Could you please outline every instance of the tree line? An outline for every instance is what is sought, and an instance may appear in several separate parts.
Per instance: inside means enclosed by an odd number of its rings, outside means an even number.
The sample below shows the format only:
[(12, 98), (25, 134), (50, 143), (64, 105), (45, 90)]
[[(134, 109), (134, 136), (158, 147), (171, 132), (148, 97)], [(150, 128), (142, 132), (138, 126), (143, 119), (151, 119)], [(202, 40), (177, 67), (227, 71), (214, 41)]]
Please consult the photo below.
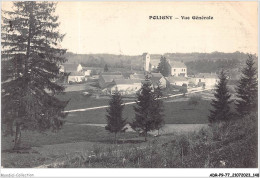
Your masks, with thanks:
[[(211, 123), (215, 122), (228, 121), (235, 118), (242, 117), (248, 115), (257, 111), (258, 95), (257, 71), (254, 65), (254, 58), (251, 54), (246, 61), (246, 65), (242, 71), (242, 75), (239, 81), (238, 80), (238, 85), (236, 89), (236, 94), (237, 98), (235, 102), (230, 99), (231, 95), (227, 86), (228, 81), (227, 76), (223, 69), (219, 76), (220, 81), (217, 83), (215, 94), (214, 92), (215, 99), (212, 100), (211, 104), (213, 109), (210, 111), (209, 122)], [(231, 112), (230, 106), (233, 101), (236, 107), (236, 112)]]

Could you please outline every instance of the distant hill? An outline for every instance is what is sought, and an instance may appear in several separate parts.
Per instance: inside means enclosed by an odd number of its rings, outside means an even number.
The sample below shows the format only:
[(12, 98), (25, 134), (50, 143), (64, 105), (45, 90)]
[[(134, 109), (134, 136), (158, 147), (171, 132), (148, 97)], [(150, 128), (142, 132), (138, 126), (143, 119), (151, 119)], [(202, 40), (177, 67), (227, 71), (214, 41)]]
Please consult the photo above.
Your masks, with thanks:
[[(241, 65), (243, 65), (246, 59), (248, 54), (238, 52), (230, 53), (214, 52), (212, 53), (168, 53), (164, 54), (165, 57), (171, 60), (181, 61), (185, 63), (188, 67), (188, 71), (192, 71), (192, 73), (205, 72), (215, 72), (222, 66), (227, 66), (230, 68), (236, 68)], [(124, 55), (104, 54), (77, 54), (69, 52), (64, 55), (68, 59), (68, 63), (73, 63), (77, 64), (81, 63), (91, 67), (104, 67), (107, 63), (109, 67), (122, 68), (126, 68), (130, 69), (132, 66), (132, 69), (140, 70), (142, 67), (142, 54), (135, 56)], [(158, 63), (160, 59), (161, 55), (157, 54), (150, 54), (153, 62)]]

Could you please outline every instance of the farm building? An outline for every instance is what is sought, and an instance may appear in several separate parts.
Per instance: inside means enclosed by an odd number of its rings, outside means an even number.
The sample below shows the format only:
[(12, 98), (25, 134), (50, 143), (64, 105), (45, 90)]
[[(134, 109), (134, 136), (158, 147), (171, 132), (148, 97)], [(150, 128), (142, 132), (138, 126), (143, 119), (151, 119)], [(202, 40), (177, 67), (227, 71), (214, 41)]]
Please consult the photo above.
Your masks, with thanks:
[(100, 88), (104, 88), (108, 87), (108, 85), (112, 84), (113, 80), (116, 79), (124, 79), (123, 75), (100, 75), (99, 78), (99, 80), (98, 80)]
[(70, 72), (70, 75), (68, 77), (68, 81), (66, 82), (71, 83), (79, 83), (85, 81), (85, 77), (83, 73), (81, 72)]
[(60, 65), (60, 72), (66, 72), (67, 73), (72, 72), (76, 72), (78, 67), (78, 64), (72, 64), (67, 63)]
[(166, 88), (166, 82), (167, 84), (165, 77), (160, 73), (151, 73), (151, 76), (150, 77), (153, 87), (157, 87), (158, 85), (162, 88)]
[(186, 78), (182, 76), (169, 76), (171, 77), (166, 77), (167, 82), (171, 85), (174, 86), (182, 86), (184, 84), (188, 85), (188, 81), (187, 78)]
[(180, 76), (187, 77), (187, 68), (185, 64), (181, 62), (177, 61), (172, 61), (168, 60), (169, 65), (171, 73), (171, 76)]
[(97, 67), (89, 67), (83, 64), (79, 64), (77, 68), (77, 71), (80, 71), (84, 72), (84, 75), (87, 76), (95, 75), (100, 74), (103, 70), (103, 68)]
[(123, 95), (135, 94), (139, 89), (140, 91), (141, 85), (142, 85), (140, 80), (136, 79), (114, 79), (113, 82), (109, 88), (108, 86), (108, 91), (109, 89), (111, 94), (117, 90)]
[(122, 75), (122, 73), (120, 72), (104, 72), (100, 73), (100, 75)]
[(219, 81), (218, 77), (216, 73), (200, 73), (196, 75), (192, 78), (190, 78), (190, 82), (196, 85), (197, 86), (203, 86), (210, 88), (214, 87), (218, 82)]

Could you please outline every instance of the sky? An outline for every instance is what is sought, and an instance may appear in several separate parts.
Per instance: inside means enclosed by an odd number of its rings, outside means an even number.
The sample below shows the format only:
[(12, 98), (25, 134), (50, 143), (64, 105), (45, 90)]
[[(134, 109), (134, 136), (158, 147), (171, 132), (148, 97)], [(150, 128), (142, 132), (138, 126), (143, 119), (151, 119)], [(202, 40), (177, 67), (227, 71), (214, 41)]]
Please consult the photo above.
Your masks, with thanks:
[[(77, 2), (64, 2), (58, 2), (56, 12), (59, 16), (60, 26), (60, 32), (66, 34), (61, 46), (71, 52), (82, 54), (108, 53), (112, 54), (135, 55), (139, 55), (145, 52), (153, 54), (159, 54), (181, 52), (182, 53), (197, 52), (208, 53), (216, 51), (223, 52), (233, 52), (237, 51), (249, 53), (258, 54), (258, 29), (257, 2), (85, 2), (81, 1)], [(212, 16), (214, 20), (182, 20), (180, 16)], [(173, 16), (174, 20), (150, 20), (148, 16)], [(1, 4), (3, 9), (10, 7), (10, 2), (5, 2)]]

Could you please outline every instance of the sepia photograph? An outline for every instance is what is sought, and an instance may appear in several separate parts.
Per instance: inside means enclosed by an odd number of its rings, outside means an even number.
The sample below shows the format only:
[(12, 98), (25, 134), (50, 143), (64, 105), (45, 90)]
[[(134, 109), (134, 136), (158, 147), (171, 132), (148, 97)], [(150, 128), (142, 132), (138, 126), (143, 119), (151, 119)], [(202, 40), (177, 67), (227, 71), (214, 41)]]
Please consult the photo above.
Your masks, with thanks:
[[(36, 168), (58, 168), (62, 173), (63, 168), (125, 168), (182, 168), (183, 176), (191, 168), (208, 168), (207, 177), (259, 177), (258, 148), (258, 13), (258, 1), (229, 1), (158, 2), (146, 2), (106, 1), (102, 2), (76, 1), (1, 1), (1, 169), (10, 171), (1, 173), (1, 177), (36, 177), (36, 174), (23, 173), (11, 174), (11, 168), (29, 168), (35, 170), (45, 170)], [(237, 169), (229, 173), (228, 169), (210, 171), (216, 168), (254, 168), (255, 172)]]

